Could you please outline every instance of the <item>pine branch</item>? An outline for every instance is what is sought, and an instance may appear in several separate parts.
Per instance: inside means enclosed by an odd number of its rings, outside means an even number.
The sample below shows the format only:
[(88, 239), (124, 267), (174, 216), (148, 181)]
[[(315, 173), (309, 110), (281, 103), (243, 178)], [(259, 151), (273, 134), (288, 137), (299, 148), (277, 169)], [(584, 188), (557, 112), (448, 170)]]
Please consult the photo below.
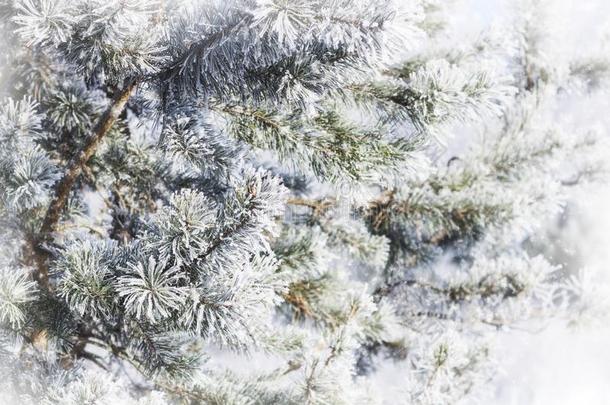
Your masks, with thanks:
[(98, 121), (93, 130), (92, 134), (82, 148), (69, 163), (62, 178), (56, 186), (54, 196), (44, 218), (35, 247), (37, 271), (35, 278), (43, 288), (48, 289), (48, 270), (46, 264), (48, 257), (48, 251), (41, 246), (48, 241), (52, 233), (56, 231), (59, 220), (74, 184), (83, 171), (84, 167), (96, 151), (101, 141), (112, 127), (123, 110), (137, 85), (137, 80), (128, 80), (120, 91), (118, 91), (111, 104)]
[(162, 83), (170, 83), (178, 80), (179, 86), (196, 88), (200, 80), (201, 69), (205, 59), (213, 49), (223, 44), (231, 34), (235, 33), (241, 28), (247, 25), (249, 18), (244, 17), (238, 19), (232, 23), (194, 43), (187, 50), (172, 61), (167, 68), (159, 72), (156, 76)]

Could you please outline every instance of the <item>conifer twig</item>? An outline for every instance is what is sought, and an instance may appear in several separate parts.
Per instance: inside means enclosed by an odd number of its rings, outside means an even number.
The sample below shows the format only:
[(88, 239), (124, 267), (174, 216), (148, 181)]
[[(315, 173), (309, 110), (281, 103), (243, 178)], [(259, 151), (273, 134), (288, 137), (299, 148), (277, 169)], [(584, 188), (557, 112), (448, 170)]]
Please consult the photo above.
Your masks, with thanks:
[(68, 200), (69, 195), (74, 184), (83, 171), (84, 167), (96, 151), (101, 141), (110, 130), (125, 107), (137, 84), (137, 80), (127, 80), (122, 89), (117, 92), (111, 104), (99, 119), (82, 149), (73, 157), (66, 168), (63, 176), (57, 184), (55, 190), (55, 194), (48, 208), (38, 235), (38, 239), (35, 247), (37, 271), (35, 277), (42, 288), (48, 289), (48, 270), (45, 265), (49, 254), (42, 246), (56, 229), (62, 212)]

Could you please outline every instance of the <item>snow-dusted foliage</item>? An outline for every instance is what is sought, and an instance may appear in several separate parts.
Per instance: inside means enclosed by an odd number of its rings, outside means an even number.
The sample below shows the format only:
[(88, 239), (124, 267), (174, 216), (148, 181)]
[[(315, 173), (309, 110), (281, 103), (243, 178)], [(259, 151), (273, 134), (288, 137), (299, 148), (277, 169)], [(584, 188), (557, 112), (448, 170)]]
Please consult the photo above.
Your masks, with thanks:
[[(586, 296), (589, 288), (531, 242), (545, 224), (564, 213), (567, 192), (603, 178), (603, 134), (594, 128), (567, 129), (554, 120), (556, 100), (578, 93), (604, 90), (608, 61), (549, 56), (553, 43), (542, 12), (553, 7), (551, 2), (523, 2), (501, 32), (490, 32), (456, 45), (445, 17), (461, 8), (430, 0), (0, 0), (0, 100), (0, 397), (9, 403), (260, 404), (447, 404), (484, 398), (485, 385), (495, 374), (493, 340), (501, 331), (560, 317), (571, 320), (600, 301)], [(401, 371), (396, 397), (384, 400), (379, 371), (391, 363)]]

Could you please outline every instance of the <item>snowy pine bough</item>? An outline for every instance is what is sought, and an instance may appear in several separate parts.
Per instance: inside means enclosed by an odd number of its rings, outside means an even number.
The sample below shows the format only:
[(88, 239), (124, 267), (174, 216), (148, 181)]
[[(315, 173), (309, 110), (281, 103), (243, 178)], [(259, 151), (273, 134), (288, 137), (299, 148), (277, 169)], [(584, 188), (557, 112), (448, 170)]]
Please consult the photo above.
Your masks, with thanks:
[[(486, 34), (476, 41), (449, 47), (445, 4), (430, 0), (0, 0), (2, 36), (0, 63), (0, 383), (2, 403), (279, 404), (382, 404), (384, 387), (378, 371), (390, 362), (402, 370), (392, 403), (445, 404), (481, 398), (496, 369), (491, 340), (505, 329), (554, 317), (569, 317), (584, 291), (569, 273), (531, 247), (530, 238), (563, 210), (567, 191), (600, 178), (605, 172), (599, 154), (604, 141), (593, 129), (567, 133), (550, 118), (557, 98), (602, 87), (609, 66), (603, 61), (549, 59), (543, 50), (548, 35), (541, 12), (550, 2), (523, 2), (505, 32)], [(466, 147), (452, 131), (460, 125), (471, 129)]]

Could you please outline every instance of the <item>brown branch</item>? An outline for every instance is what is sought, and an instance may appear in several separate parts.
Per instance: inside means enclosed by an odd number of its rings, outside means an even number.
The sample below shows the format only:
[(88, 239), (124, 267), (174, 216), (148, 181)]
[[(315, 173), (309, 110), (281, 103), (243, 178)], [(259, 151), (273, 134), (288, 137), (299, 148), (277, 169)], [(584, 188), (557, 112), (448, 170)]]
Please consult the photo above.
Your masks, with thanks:
[(287, 200), (287, 204), (296, 206), (300, 206), (310, 208), (314, 217), (321, 217), (331, 208), (337, 203), (336, 200), (328, 198), (328, 199), (319, 199), (314, 200), (310, 199), (298, 198), (294, 197)]
[(137, 84), (136, 80), (128, 80), (120, 91), (115, 95), (111, 104), (99, 119), (93, 129), (92, 135), (87, 140), (84, 146), (71, 160), (66, 168), (63, 176), (55, 188), (55, 194), (48, 208), (38, 235), (38, 239), (35, 247), (36, 251), (35, 259), (37, 270), (35, 277), (41, 287), (48, 290), (48, 271), (46, 264), (49, 254), (47, 250), (42, 247), (43, 243), (47, 242), (56, 230), (62, 212), (67, 202), (71, 191), (74, 184), (83, 171), (84, 167), (96, 151), (101, 141), (110, 130), (125, 107)]

